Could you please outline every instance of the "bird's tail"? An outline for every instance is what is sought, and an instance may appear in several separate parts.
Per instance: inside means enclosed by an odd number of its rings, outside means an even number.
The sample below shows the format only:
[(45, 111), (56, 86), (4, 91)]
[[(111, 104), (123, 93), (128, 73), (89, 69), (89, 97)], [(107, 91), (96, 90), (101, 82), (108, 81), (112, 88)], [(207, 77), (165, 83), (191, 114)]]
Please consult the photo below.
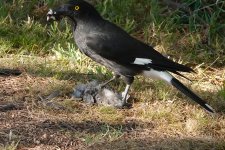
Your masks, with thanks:
[(212, 113), (214, 113), (214, 109), (198, 96), (184, 85), (178, 80), (169, 73), (165, 71), (159, 71), (151, 69), (150, 71), (144, 71), (143, 74), (145, 76), (156, 78), (163, 80), (177, 88), (177, 89), (190, 98), (196, 102), (208, 111)]

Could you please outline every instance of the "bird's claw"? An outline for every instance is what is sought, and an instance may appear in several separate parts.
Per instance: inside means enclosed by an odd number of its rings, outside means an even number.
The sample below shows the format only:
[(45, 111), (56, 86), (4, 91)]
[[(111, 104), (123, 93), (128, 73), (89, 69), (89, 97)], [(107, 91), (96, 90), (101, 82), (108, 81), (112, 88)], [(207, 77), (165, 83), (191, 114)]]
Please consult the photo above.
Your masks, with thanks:
[(98, 91), (102, 90), (103, 87), (104, 89), (104, 84), (100, 84), (96, 86), (96, 88)]
[(122, 99), (123, 100), (127, 103), (127, 101), (130, 97), (130, 95), (129, 94), (125, 95), (125, 92), (123, 92), (121, 93)]

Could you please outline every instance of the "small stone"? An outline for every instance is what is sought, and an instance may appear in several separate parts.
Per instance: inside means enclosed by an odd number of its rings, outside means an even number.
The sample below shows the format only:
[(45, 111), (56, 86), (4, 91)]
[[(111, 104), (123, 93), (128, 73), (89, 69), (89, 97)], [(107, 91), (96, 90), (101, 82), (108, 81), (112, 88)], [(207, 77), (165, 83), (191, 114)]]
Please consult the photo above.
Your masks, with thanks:
[(47, 139), (47, 134), (46, 133), (42, 135), (41, 138), (43, 140)]

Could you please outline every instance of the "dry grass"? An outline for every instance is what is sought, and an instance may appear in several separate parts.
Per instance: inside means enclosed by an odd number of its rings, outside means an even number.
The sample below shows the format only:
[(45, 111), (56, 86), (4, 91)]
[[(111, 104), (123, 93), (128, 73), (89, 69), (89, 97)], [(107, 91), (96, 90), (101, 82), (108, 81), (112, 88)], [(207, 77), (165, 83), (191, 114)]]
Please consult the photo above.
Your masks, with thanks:
[[(73, 86), (79, 83), (96, 78), (96, 74), (88, 75), (85, 69), (77, 74), (75, 69), (80, 69), (69, 63), (63, 66), (58, 66), (65, 60), (58, 60), (54, 59), (18, 56), (14, 57), (11, 56), (0, 60), (1, 68), (19, 68), (23, 70), (23, 74), (19, 76), (4, 76), (0, 77), (0, 105), (12, 102), (23, 106), (19, 109), (3, 112), (1, 112), (0, 125), (0, 148), (3, 149), (68, 149), (170, 149), (225, 149), (225, 133), (224, 100), (218, 93), (223, 83), (225, 72), (225, 68), (217, 69), (208, 69), (204, 71), (200, 68), (197, 69), (198, 73), (195, 75), (189, 75), (190, 78), (195, 79), (191, 87), (196, 91), (211, 104), (216, 109), (218, 113), (214, 115), (207, 114), (204, 110), (195, 104), (190, 102), (187, 98), (180, 94), (175, 90), (161, 82), (152, 82), (151, 80), (140, 78), (136, 80), (131, 90), (133, 105), (132, 109), (115, 109), (110, 107), (96, 106), (92, 106), (71, 100), (70, 96)], [(40, 103), (40, 99), (37, 95), (46, 96), (57, 90), (61, 91), (61, 95), (53, 100), (67, 108), (64, 110), (57, 110), (50, 108), (43, 107)], [(105, 77), (98, 77), (98, 79), (104, 79)], [(43, 69), (44, 65), (48, 69)]]

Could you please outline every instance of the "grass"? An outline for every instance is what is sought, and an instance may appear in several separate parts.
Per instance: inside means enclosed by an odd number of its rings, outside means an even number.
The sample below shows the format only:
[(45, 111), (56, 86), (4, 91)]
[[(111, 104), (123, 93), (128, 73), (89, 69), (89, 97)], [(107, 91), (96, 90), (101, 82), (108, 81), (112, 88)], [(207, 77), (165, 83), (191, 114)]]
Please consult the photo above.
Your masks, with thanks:
[[(11, 102), (23, 103), (24, 108), (2, 113), (0, 128), (0, 149), (15, 149), (24, 148), (55, 149), (59, 148), (96, 149), (177, 149), (181, 148), (186, 149), (224, 149), (225, 145), (224, 137), (225, 79), (225, 50), (225, 29), (224, 17), (225, 2), (221, 0), (214, 2), (210, 1), (190, 0), (185, 1), (179, 0), (175, 3), (168, 1), (144, 0), (95, 0), (91, 1), (105, 18), (115, 23), (140, 40), (154, 46), (159, 51), (170, 56), (176, 61), (194, 68), (197, 73), (186, 75), (194, 81), (191, 83), (180, 79), (210, 103), (219, 112), (214, 116), (209, 115), (194, 103), (190, 102), (187, 98), (161, 81), (155, 81), (141, 77), (137, 77), (131, 89), (133, 108), (123, 110), (101, 106), (90, 106), (70, 99), (70, 94), (74, 86), (80, 83), (85, 83), (93, 79), (103, 81), (111, 77), (112, 73), (105, 68), (95, 63), (80, 53), (73, 40), (70, 22), (66, 20), (56, 23), (50, 24), (46, 22), (46, 14), (49, 8), (64, 2), (51, 0), (41, 1), (36, 0), (30, 1), (21, 0), (19, 1), (0, 1), (0, 68), (17, 68), (24, 71), (20, 77), (0, 77), (0, 104)], [(61, 95), (54, 100), (64, 106), (66, 110), (47, 109), (38, 103), (38, 95), (47, 96), (58, 89)], [(111, 84), (113, 88), (122, 91), (124, 87), (122, 80)], [(15, 136), (10, 140), (4, 137), (12, 132)]]
[(225, 82), (221, 89), (219, 93), (220, 93), (221, 97), (225, 100)]
[(18, 146), (18, 143), (20, 142), (14, 143), (16, 142), (12, 142), (11, 144), (4, 146), (6, 147), (1, 147), (0, 145), (0, 148), (3, 150), (16, 150)]

